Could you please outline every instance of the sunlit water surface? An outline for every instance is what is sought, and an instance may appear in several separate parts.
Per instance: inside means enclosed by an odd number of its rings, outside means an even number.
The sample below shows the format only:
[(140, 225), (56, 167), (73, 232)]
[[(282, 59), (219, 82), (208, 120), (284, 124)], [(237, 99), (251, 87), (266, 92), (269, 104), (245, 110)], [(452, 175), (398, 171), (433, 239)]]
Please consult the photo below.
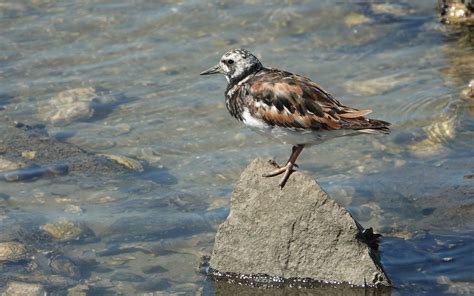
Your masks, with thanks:
[[(291, 148), (268, 141), (246, 129), (228, 114), (223, 101), (224, 77), (200, 77), (198, 73), (216, 63), (222, 54), (230, 48), (243, 47), (252, 51), (268, 66), (277, 67), (309, 76), (349, 106), (374, 109), (372, 116), (393, 123), (392, 135), (379, 137), (364, 136), (337, 140), (305, 150), (299, 160), (300, 169), (315, 177), (329, 194), (349, 210), (362, 224), (383, 234), (382, 257), (387, 272), (396, 286), (395, 295), (427, 294), (434, 295), (474, 293), (474, 240), (474, 180), (464, 177), (474, 173), (474, 102), (460, 98), (460, 92), (474, 76), (473, 32), (444, 26), (437, 21), (436, 0), (374, 3), (358, 1), (292, 1), (282, 4), (259, 1), (125, 1), (68, 1), (13, 1), (0, 3), (0, 105), (5, 107), (0, 115), (31, 124), (44, 123), (50, 135), (89, 151), (129, 156), (145, 163), (145, 171), (137, 174), (113, 175), (81, 172), (27, 182), (0, 182), (0, 237), (11, 237), (12, 225), (35, 233), (44, 224), (64, 220), (84, 222), (95, 233), (96, 239), (73, 242), (44, 242), (41, 238), (24, 240), (39, 255), (54, 250), (73, 260), (81, 269), (80, 277), (55, 274), (44, 264), (32, 269), (31, 262), (0, 265), (0, 288), (13, 278), (43, 283), (49, 292), (61, 295), (65, 289), (85, 282), (91, 294), (119, 293), (130, 294), (159, 291), (187, 295), (197, 293), (213, 295), (216, 288), (199, 273), (200, 256), (210, 255), (217, 226), (226, 218), (233, 186), (243, 168), (256, 157), (285, 161)], [(39, 110), (61, 91), (85, 87), (103, 89), (119, 94), (117, 102), (99, 116), (57, 124), (44, 117)]]

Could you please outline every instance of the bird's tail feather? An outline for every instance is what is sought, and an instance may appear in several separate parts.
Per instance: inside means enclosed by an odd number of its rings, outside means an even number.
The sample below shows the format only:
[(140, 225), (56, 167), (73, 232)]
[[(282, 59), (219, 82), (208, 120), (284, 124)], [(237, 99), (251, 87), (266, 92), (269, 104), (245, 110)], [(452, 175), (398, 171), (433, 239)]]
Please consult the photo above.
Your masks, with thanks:
[(372, 119), (368, 119), (369, 126), (364, 126), (360, 128), (356, 128), (359, 132), (371, 134), (389, 134), (390, 130), (389, 126), (391, 125), (390, 123), (385, 121)]

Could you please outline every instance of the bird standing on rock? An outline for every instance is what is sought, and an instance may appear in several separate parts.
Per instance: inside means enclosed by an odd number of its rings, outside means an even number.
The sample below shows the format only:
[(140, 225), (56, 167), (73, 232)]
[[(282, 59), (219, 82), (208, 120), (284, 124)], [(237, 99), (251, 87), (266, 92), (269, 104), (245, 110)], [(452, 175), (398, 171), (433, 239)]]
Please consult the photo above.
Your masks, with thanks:
[(233, 49), (224, 54), (218, 64), (201, 73), (201, 75), (224, 74), (228, 83), (225, 93), (226, 106), (232, 116), (260, 134), (272, 137), (284, 143), (293, 145), (292, 152), (286, 165), (264, 175), (266, 178), (284, 174), (278, 186), (283, 188), (293, 170), (296, 160), (305, 146), (314, 145), (333, 138), (363, 134), (388, 134), (390, 123), (380, 120), (365, 118), (372, 110), (360, 110), (345, 106), (311, 80), (303, 76), (276, 69), (265, 68), (255, 56), (245, 49)]

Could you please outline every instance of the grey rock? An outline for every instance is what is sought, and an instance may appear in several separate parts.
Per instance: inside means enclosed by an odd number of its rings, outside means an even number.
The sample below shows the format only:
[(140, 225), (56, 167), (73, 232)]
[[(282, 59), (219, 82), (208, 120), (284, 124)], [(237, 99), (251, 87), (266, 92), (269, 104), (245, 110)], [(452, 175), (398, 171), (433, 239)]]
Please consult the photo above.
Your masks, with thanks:
[(21, 282), (11, 281), (13, 282), (9, 282), (2, 294), (2, 296), (27, 296), (25, 295), (32, 296), (42, 296), (46, 295), (46, 293), (42, 285), (38, 284), (34, 284)]
[(245, 169), (236, 185), (231, 201), (231, 209), (226, 221), (219, 226), (210, 263), (211, 270), (218, 271), (213, 274), (226, 273), (244, 275), (264, 274), (283, 279), (308, 278), (317, 281), (336, 283), (346, 283), (358, 286), (391, 286), (391, 282), (387, 277), (378, 259), (376, 239), (369, 228), (369, 236), (364, 239), (363, 229), (353, 218), (348, 211), (329, 198), (316, 182), (310, 177), (299, 172), (293, 173), (285, 187), (281, 190), (278, 185), (279, 178), (263, 178), (262, 174), (274, 169), (274, 165), (262, 160), (255, 160)]

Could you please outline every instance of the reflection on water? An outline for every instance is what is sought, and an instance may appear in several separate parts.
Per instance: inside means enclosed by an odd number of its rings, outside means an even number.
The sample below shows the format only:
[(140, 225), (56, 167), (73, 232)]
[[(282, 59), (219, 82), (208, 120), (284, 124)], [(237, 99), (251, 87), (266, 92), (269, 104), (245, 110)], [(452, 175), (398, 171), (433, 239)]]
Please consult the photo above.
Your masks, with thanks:
[[(470, 237), (474, 233), (473, 196), (473, 170), (474, 123), (472, 100), (459, 95), (474, 76), (473, 31), (445, 26), (438, 22), (433, 0), (385, 3), (324, 1), (279, 3), (215, 1), (136, 1), (121, 2), (99, 1), (13, 1), (0, 3), (0, 115), (10, 119), (0, 121), (3, 136), (0, 145), (0, 171), (16, 171), (17, 180), (0, 181), (0, 241), (22, 243), (27, 253), (0, 263), (0, 288), (12, 280), (40, 283), (51, 293), (82, 292), (94, 295), (157, 292), (189, 294), (244, 294), (327, 295), (329, 290), (264, 290), (207, 282), (198, 271), (201, 256), (210, 254), (216, 229), (227, 215), (232, 187), (242, 169), (255, 157), (285, 159), (288, 148), (271, 143), (239, 125), (226, 112), (223, 100), (223, 78), (203, 79), (197, 75), (230, 48), (245, 47), (256, 53), (265, 65), (282, 68), (311, 77), (350, 106), (374, 109), (374, 117), (393, 122), (393, 133), (388, 137), (361, 137), (336, 140), (307, 150), (301, 157), (299, 167), (317, 178), (330, 195), (349, 209), (362, 224), (384, 234), (382, 256), (386, 270), (395, 283), (394, 295), (426, 294), (474, 294), (470, 257), (474, 250)], [(76, 158), (58, 151), (42, 147), (40, 138), (63, 142), (91, 165), (77, 165)], [(38, 126), (45, 130), (36, 140), (27, 142), (28, 128)], [(79, 230), (76, 225), (83, 225), (90, 236), (64, 236)], [(76, 163), (73, 170), (54, 169), (58, 163)], [(359, 295), (362, 290), (333, 290), (337, 294)], [(23, 145), (15, 151), (5, 147), (14, 147), (21, 137)], [(104, 155), (122, 160), (121, 164), (110, 162)], [(58, 233), (51, 235), (44, 229), (56, 229)], [(33, 178), (21, 178), (33, 172)]]

